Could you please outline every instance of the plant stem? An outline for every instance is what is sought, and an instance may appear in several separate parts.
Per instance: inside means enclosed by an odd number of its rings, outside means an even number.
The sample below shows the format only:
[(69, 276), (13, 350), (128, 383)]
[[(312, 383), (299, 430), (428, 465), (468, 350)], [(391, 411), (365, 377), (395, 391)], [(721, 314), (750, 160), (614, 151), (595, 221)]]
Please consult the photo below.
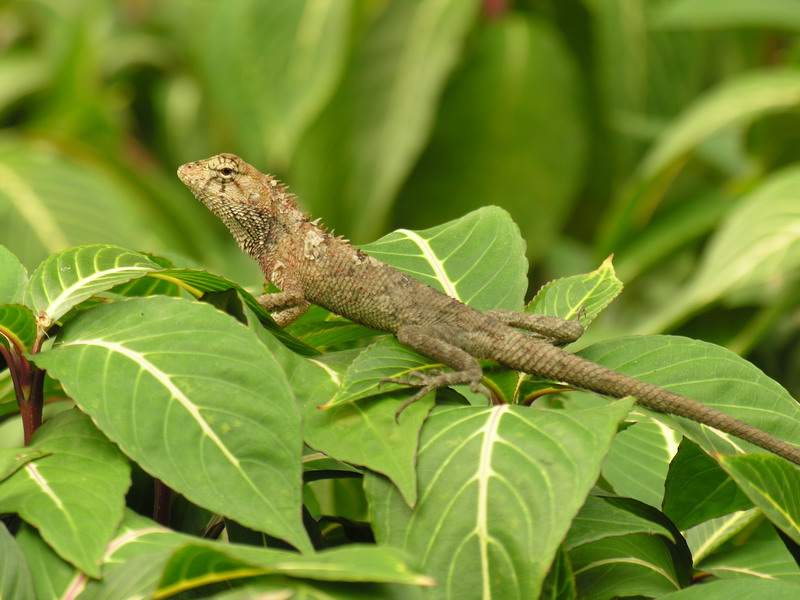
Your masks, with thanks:
[(45, 371), (30, 364), (30, 383), (28, 399), (20, 405), (20, 409), (23, 425), (24, 441), (25, 445), (29, 445), (32, 436), (42, 423), (43, 401), (43, 388)]
[[(24, 441), (25, 445), (29, 445), (32, 436), (42, 423), (44, 376), (46, 372), (20, 357), (20, 382), (23, 393), (23, 399), (19, 404), (23, 427)], [(37, 354), (40, 350), (45, 337), (44, 331), (40, 329), (37, 333), (35, 341), (31, 350), (31, 354)]]

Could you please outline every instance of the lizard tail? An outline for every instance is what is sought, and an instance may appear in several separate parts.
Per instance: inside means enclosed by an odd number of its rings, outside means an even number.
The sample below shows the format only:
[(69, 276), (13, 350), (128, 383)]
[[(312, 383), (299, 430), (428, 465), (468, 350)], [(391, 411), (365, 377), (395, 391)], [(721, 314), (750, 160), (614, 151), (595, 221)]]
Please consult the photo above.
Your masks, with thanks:
[(763, 448), (800, 466), (800, 449), (759, 429), (694, 400), (594, 363), (543, 342), (542, 352), (527, 352), (524, 357), (515, 352), (517, 360), (505, 362), (513, 368), (555, 380), (562, 381), (580, 388), (619, 398), (632, 396), (641, 404), (655, 411), (681, 416), (717, 429)]

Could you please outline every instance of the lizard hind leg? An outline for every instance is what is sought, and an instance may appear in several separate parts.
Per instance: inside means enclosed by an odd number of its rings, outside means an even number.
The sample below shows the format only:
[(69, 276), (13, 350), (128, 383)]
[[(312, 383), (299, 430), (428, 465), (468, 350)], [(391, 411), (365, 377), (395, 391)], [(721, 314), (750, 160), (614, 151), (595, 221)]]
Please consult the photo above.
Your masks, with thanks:
[(537, 337), (553, 345), (562, 346), (575, 341), (583, 335), (584, 329), (578, 320), (566, 319), (533, 313), (522, 312), (503, 309), (495, 309), (484, 312), (507, 325), (529, 331)]
[(405, 408), (433, 390), (453, 385), (470, 385), (472, 391), (485, 394), (491, 401), (491, 393), (481, 382), (483, 375), (482, 368), (477, 360), (464, 350), (448, 341), (448, 330), (438, 327), (425, 327), (417, 325), (406, 325), (399, 328), (396, 334), (398, 341), (424, 355), (453, 369), (450, 373), (432, 370), (427, 373), (412, 370), (406, 378), (387, 378), (382, 381), (419, 387), (418, 392), (404, 402), (395, 412), (396, 421)]

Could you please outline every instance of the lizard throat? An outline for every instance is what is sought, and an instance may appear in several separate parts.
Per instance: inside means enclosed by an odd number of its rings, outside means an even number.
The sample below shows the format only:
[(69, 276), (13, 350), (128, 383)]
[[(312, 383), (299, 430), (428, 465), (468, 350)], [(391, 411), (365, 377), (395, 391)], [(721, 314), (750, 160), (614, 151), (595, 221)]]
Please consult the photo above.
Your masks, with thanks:
[(261, 259), (268, 250), (267, 245), (273, 225), (272, 221), (265, 213), (265, 209), (257, 205), (248, 205), (228, 202), (213, 196), (199, 199), (226, 225), (241, 248), (256, 260)]

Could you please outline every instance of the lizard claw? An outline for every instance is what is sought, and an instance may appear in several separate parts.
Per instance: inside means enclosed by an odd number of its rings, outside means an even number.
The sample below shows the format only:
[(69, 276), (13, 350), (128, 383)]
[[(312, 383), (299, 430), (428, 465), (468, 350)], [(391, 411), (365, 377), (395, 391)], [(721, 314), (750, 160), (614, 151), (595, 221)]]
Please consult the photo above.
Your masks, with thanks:
[(399, 424), (399, 419), (402, 412), (409, 406), (420, 399), (431, 391), (433, 391), (435, 388), (431, 386), (424, 386), (413, 396), (407, 399), (395, 410), (394, 417), (396, 424)]
[(409, 372), (406, 378), (382, 378), (378, 385), (385, 383), (393, 383), (401, 385), (414, 386), (420, 387), (416, 394), (404, 401), (396, 410), (394, 414), (395, 421), (399, 424), (399, 418), (401, 413), (409, 406), (424, 396), (431, 391), (435, 390), (437, 386), (431, 383), (441, 372), (437, 370), (432, 370), (427, 374), (415, 370)]
[(470, 388), (473, 393), (480, 393), (486, 396), (491, 404), (493, 401), (493, 396), (490, 390), (480, 382), (476, 381), (471, 384)]

